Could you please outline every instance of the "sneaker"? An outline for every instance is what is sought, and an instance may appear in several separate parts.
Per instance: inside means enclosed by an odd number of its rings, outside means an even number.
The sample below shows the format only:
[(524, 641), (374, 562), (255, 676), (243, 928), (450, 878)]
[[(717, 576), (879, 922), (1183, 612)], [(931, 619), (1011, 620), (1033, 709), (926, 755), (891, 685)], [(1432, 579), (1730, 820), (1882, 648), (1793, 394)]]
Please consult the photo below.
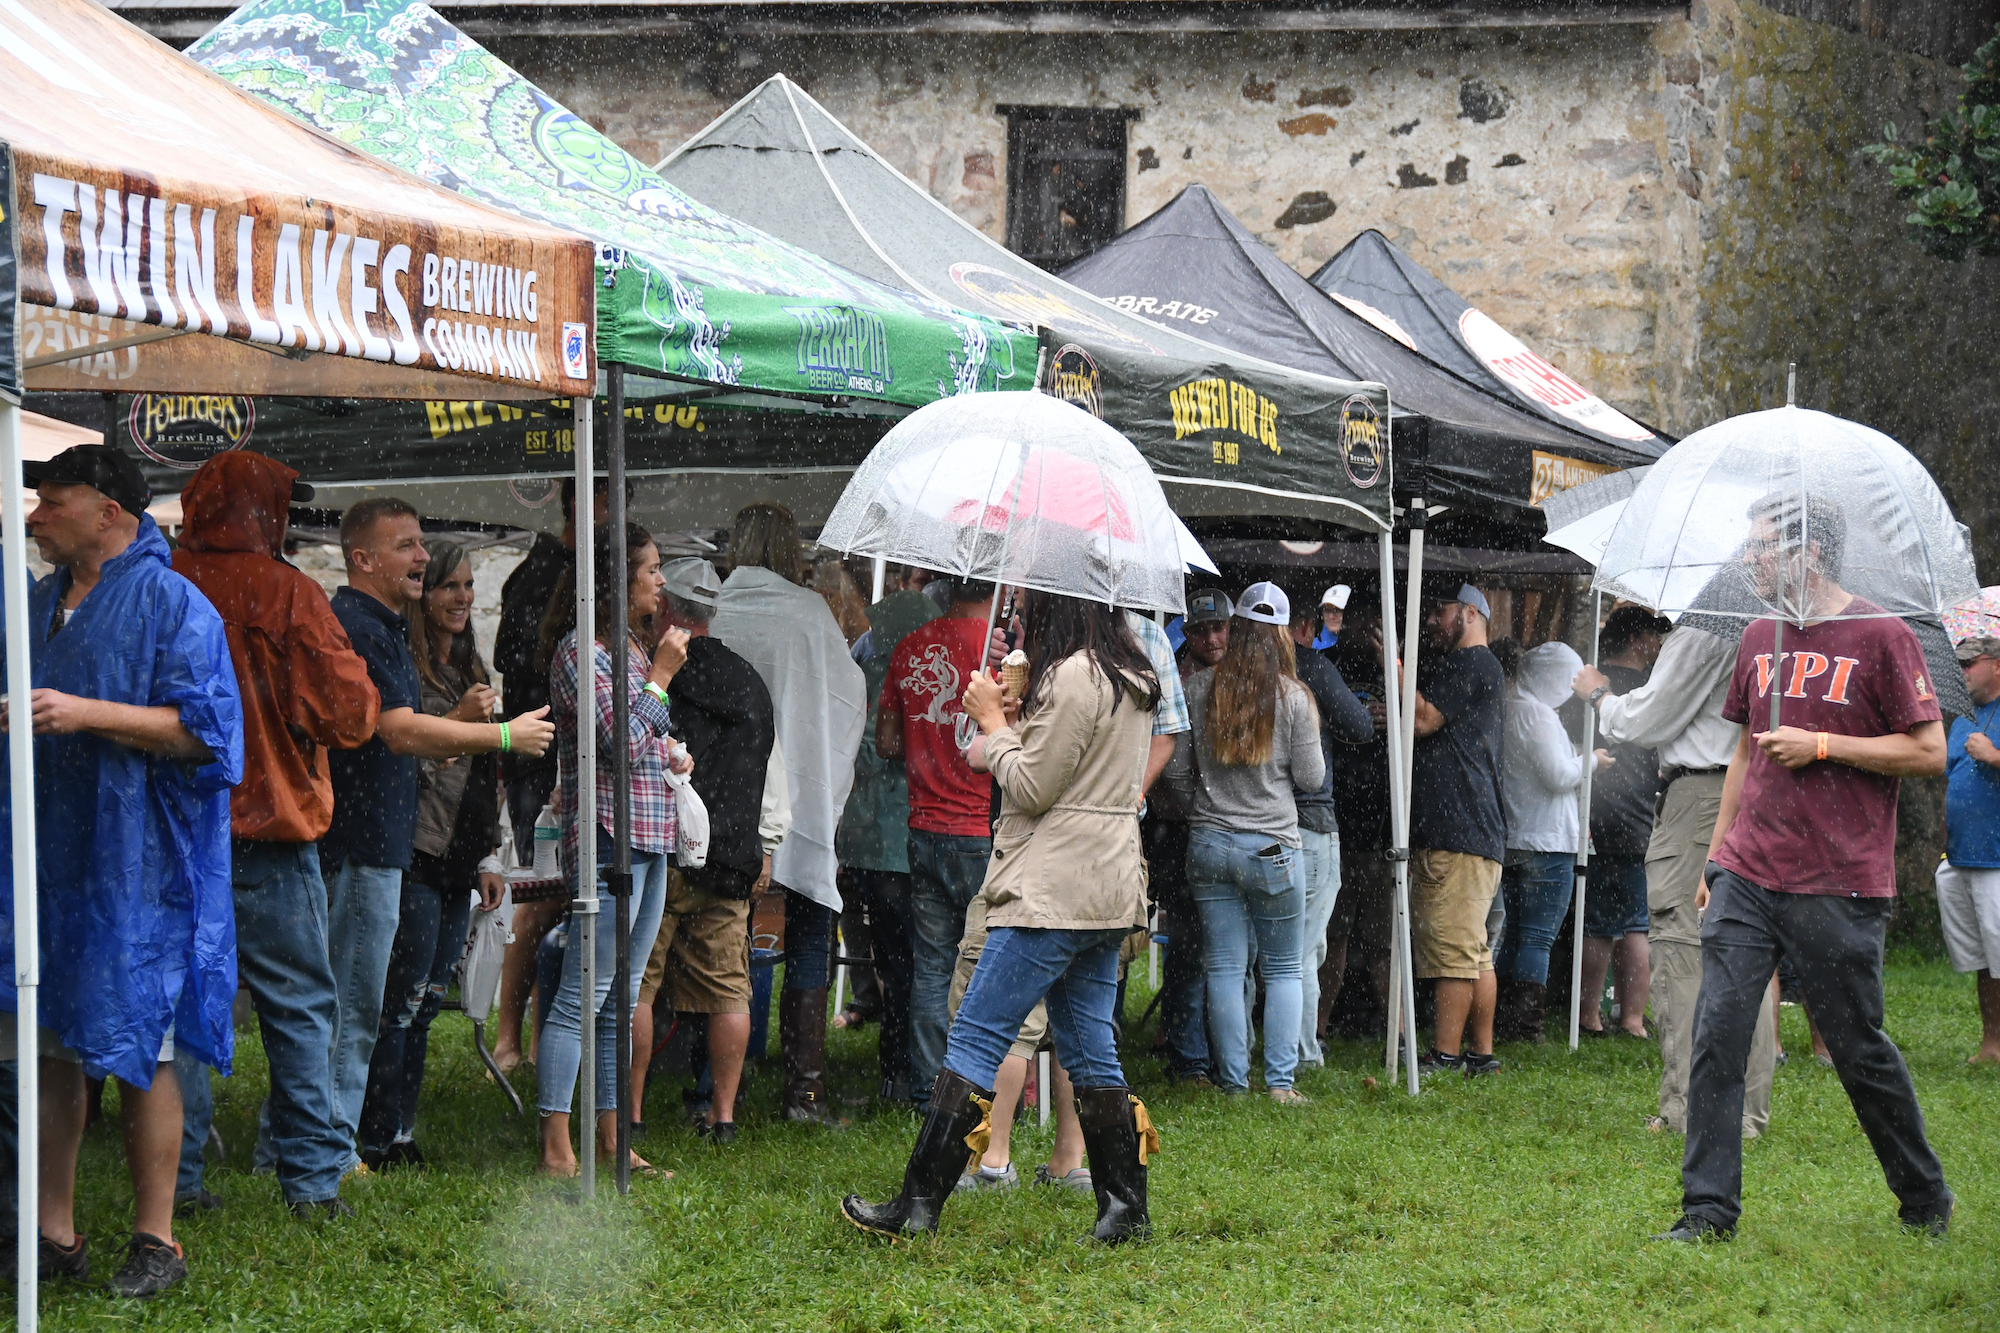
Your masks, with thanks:
[(391, 1144), (377, 1170), (409, 1169), (420, 1170), (427, 1168), (426, 1157), (412, 1140), (399, 1140)]
[(293, 1218), (303, 1221), (329, 1221), (356, 1216), (356, 1210), (342, 1198), (335, 1196), (324, 1200), (294, 1202), (288, 1205)]
[(177, 1284), (187, 1276), (187, 1265), (180, 1244), (164, 1241), (150, 1234), (134, 1232), (130, 1242), (125, 1263), (111, 1279), (109, 1286), (114, 1295), (132, 1299), (149, 1299)]
[(1503, 1064), (1492, 1053), (1482, 1054), (1466, 1052), (1461, 1058), (1464, 1074), (1468, 1079), (1488, 1075), (1494, 1075), (1500, 1072)]
[(1192, 1070), (1190, 1071), (1171, 1072), (1167, 1075), (1168, 1083), (1174, 1086), (1196, 1089), (1208, 1089), (1217, 1086), (1206, 1070)]
[(1788, 1063), (1788, 1052), (1780, 1051), (1774, 1055), (1774, 1067), (1779, 1068), (1785, 1067)]
[(1269, 1099), (1280, 1106), (1297, 1106), (1309, 1104), (1310, 1098), (1293, 1087), (1268, 1089)]
[(79, 1233), (69, 1248), (60, 1247), (45, 1235), (38, 1235), (38, 1279), (44, 1281), (67, 1277), (80, 1282), (87, 1281), (89, 1276), (89, 1263), (86, 1238)]
[(1939, 1199), (1929, 1204), (1914, 1208), (1906, 1207), (1899, 1209), (1899, 1221), (1906, 1232), (1942, 1239), (1947, 1234), (1955, 1203), (1955, 1196), (1947, 1189)]
[(1061, 1177), (1056, 1177), (1045, 1163), (1037, 1166), (1032, 1182), (1038, 1186), (1062, 1187), (1087, 1195), (1094, 1194), (1092, 1178), (1089, 1169), (1081, 1167), (1071, 1170)]
[(1429, 1077), (1442, 1073), (1463, 1073), (1465, 1061), (1462, 1055), (1445, 1055), (1434, 1047), (1427, 1050), (1420, 1058), (1418, 1064), (1419, 1077)]
[(1649, 1236), (1649, 1241), (1684, 1244), (1729, 1240), (1734, 1233), (1720, 1228), (1705, 1218), (1684, 1213), (1668, 1231)]
[(738, 1134), (737, 1125), (733, 1122), (719, 1122), (711, 1125), (704, 1119), (695, 1126), (696, 1135), (716, 1147), (726, 1147), (736, 1142)]
[(223, 1201), (204, 1187), (198, 1187), (194, 1193), (176, 1197), (173, 1215), (177, 1218), (193, 1218), (205, 1213), (219, 1210), (223, 1205)]
[(982, 1165), (976, 1171), (961, 1175), (955, 1187), (959, 1192), (990, 1191), (1009, 1191), (1018, 1187), (1020, 1181), (1016, 1170), (1011, 1161), (1007, 1166), (997, 1171)]

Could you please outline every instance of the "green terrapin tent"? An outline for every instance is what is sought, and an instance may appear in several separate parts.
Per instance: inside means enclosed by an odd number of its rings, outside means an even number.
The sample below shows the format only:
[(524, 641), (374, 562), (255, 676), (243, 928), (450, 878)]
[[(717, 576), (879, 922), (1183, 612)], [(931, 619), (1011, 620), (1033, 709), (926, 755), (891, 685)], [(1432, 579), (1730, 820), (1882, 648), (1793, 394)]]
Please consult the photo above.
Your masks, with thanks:
[[(1036, 351), (1032, 333), (864, 278), (695, 202), (418, 0), (251, 0), (188, 50), (189, 55), (231, 82), (357, 149), (482, 202), (589, 237), (598, 243), (598, 361), (677, 381), (846, 405), (909, 408), (957, 393), (1031, 387)], [(487, 266), (443, 258), (422, 277), (446, 307), (475, 313), (510, 297)]]

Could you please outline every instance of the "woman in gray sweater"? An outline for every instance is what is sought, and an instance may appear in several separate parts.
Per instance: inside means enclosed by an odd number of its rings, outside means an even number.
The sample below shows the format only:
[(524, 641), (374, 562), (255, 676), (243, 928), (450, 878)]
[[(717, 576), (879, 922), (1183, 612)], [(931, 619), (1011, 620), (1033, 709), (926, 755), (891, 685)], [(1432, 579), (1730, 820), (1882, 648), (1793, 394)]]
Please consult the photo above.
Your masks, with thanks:
[(1192, 731), (1181, 734), (1165, 776), (1191, 813), (1188, 878), (1204, 929), (1209, 1027), (1217, 1079), (1228, 1092), (1248, 1090), (1251, 1035), (1246, 993), (1253, 938), (1265, 986), (1264, 1037), (1265, 1084), (1273, 1100), (1290, 1105), (1307, 1099), (1294, 1089), (1302, 1008), (1300, 925), (1304, 894), (1304, 870), (1294, 790), (1317, 791), (1326, 776), (1316, 705), (1296, 677), (1287, 598), (1280, 588), (1261, 582), (1245, 590), (1232, 622), (1228, 649), (1218, 666), (1190, 677), (1186, 689)]

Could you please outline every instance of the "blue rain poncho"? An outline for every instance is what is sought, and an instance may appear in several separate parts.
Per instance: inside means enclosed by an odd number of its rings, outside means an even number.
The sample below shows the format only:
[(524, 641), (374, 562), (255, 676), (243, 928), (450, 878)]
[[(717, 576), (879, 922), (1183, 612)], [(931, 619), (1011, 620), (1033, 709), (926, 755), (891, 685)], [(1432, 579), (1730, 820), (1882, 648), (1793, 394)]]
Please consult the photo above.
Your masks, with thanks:
[[(137, 540), (102, 568), (101, 578), (52, 639), (47, 635), (55, 606), (70, 583), (67, 569), (36, 582), (29, 596), (34, 686), (112, 702), (177, 708), (183, 724), (215, 757), (199, 768), (87, 734), (35, 737), (41, 958), (39, 1022), (80, 1055), (86, 1072), (149, 1088), (165, 1034), (175, 1031), (176, 1047), (227, 1075), (233, 1054), (231, 1007), (237, 986), (231, 869), (229, 790), (243, 776), (241, 702), (221, 619), (206, 598), (169, 567), (169, 550), (152, 517), (142, 517)], [(0, 957), (0, 1011), (16, 1008), (10, 822), (0, 814)], [(14, 701), (9, 722), (27, 718), (25, 703)], [(10, 781), (0, 761), (0, 785)]]

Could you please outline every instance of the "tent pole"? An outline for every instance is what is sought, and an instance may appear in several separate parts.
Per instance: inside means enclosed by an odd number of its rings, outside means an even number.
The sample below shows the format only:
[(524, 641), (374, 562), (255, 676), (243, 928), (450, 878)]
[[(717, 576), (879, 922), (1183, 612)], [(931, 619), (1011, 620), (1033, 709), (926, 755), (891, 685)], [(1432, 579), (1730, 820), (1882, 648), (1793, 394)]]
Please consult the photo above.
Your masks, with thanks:
[[(38, 1271), (39, 1082), (37, 1008), (39, 976), (39, 942), (32, 729), (16, 724), (8, 731), (15, 955), (14, 980), (17, 992), (17, 1202), (16, 1274), (27, 1275)], [(0, 400), (0, 517), (4, 517), (4, 535), (0, 535), (0, 562), (4, 563), (5, 632), (8, 645), (6, 683), (7, 696), (23, 706), (17, 717), (24, 717), (31, 690), (31, 634), (27, 596), (26, 499), (22, 468), (19, 407)], [(21, 1333), (35, 1333), (38, 1319), (38, 1283), (32, 1279), (17, 1281), (17, 1326)]]
[[(1579, 829), (1573, 910), (1572, 998), (1569, 1028), (1569, 1045), (1572, 1052), (1578, 1049), (1580, 1039), (1581, 983), (1585, 933), (1584, 920), (1590, 850), (1590, 818), (1595, 759), (1595, 726), (1597, 719), (1595, 707), (1587, 706), (1585, 712), (1583, 760), (1584, 774), (1580, 789)], [(1591, 665), (1597, 668), (1600, 652), (1599, 638), (1602, 614), (1602, 593), (1593, 591), (1591, 598)]]
[[(1408, 580), (1403, 645), (1406, 661), (1400, 687), (1401, 763), (1405, 779), (1401, 812), (1401, 840), (1408, 857), (1414, 781), (1413, 759), (1416, 682), (1419, 662), (1422, 574), (1427, 512), (1423, 498), (1413, 499), (1407, 521), (1409, 531)], [(1400, 994), (1393, 999), (1402, 1006), (1408, 1089), (1413, 1096), (1418, 1086), (1411, 909), (1407, 858), (1397, 884), (1395, 947), (1401, 950), (1402, 961)]]
[(578, 672), (577, 789), (574, 794), (577, 814), (576, 895), (571, 904), (571, 928), (568, 947), (579, 951), (584, 1018), (580, 1025), (581, 1054), (577, 1105), (583, 1113), (579, 1139), (579, 1185), (584, 1198), (595, 1197), (595, 1025), (591, 1013), (596, 981), (595, 949), (598, 902), (595, 890), (597, 820), (595, 782), (595, 674), (594, 465), (592, 455), (594, 399), (586, 396), (573, 399), (577, 502), (575, 506)]
[[(1399, 896), (1406, 881), (1408, 866), (1403, 768), (1400, 741), (1400, 693), (1397, 681), (1398, 648), (1393, 561), (1393, 532), (1385, 529), (1378, 537), (1382, 659), (1384, 687), (1385, 733), (1391, 816), (1390, 855)], [(1399, 1070), (1400, 1008), (1402, 952), (1392, 943), (1385, 1060), (1388, 1079), (1393, 1082)]]
[(630, 1080), (631, 978), (630, 974), (631, 824), (628, 735), (630, 702), (629, 661), (629, 584), (625, 482), (624, 365), (614, 362), (607, 367), (609, 420), (607, 434), (608, 522), (612, 535), (609, 550), (615, 626), (609, 626), (613, 709), (613, 869), (608, 879), (614, 903), (616, 1048), (615, 1181), (620, 1195), (630, 1192)]

